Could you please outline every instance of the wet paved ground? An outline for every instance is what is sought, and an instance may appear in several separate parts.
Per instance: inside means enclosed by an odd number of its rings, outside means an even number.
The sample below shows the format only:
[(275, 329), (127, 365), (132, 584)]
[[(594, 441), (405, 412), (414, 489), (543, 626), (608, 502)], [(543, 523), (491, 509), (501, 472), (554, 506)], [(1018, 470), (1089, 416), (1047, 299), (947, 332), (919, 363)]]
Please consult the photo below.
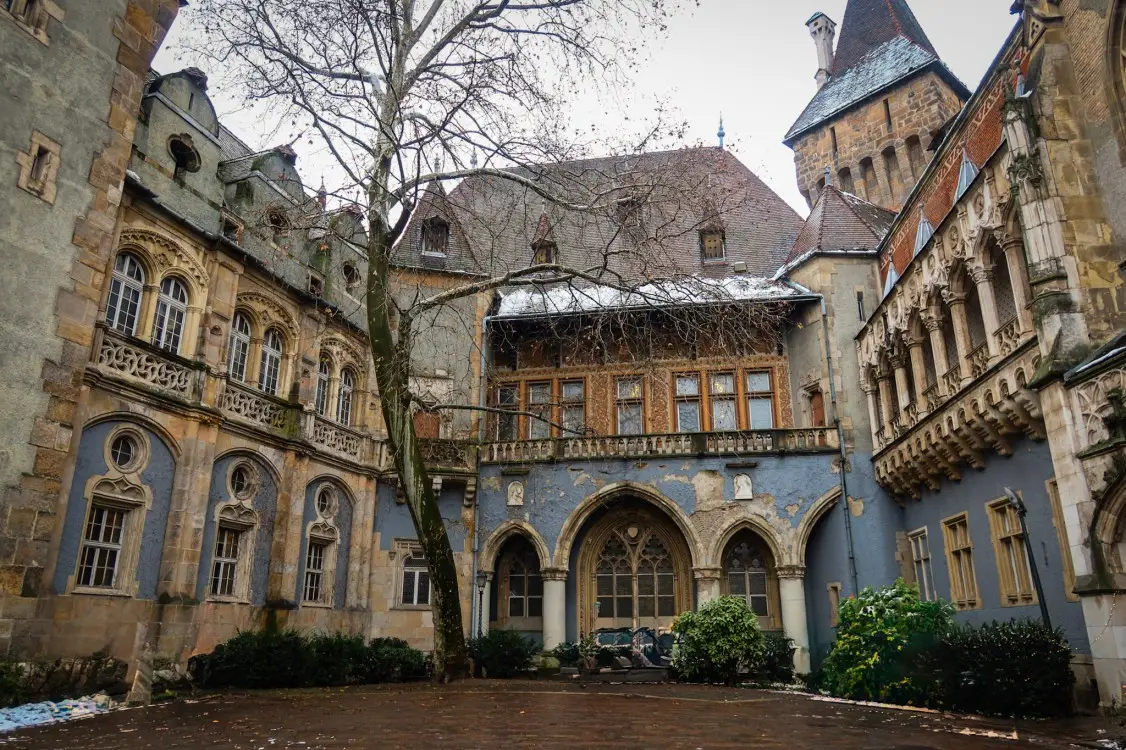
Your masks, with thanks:
[(1111, 737), (1119, 727), (1101, 720), (1018, 723), (863, 707), (770, 692), (671, 685), (603, 685), (586, 687), (550, 682), (471, 681), (445, 687), (418, 685), (230, 694), (117, 712), (67, 724), (14, 733), (0, 738), (2, 746), (30, 749), (105, 750), (148, 748), (316, 749), (341, 747), (430, 749), (510, 748), (610, 749), (749, 748), (898, 750), (1093, 746), (1098, 726), (1111, 730), (1100, 737)]

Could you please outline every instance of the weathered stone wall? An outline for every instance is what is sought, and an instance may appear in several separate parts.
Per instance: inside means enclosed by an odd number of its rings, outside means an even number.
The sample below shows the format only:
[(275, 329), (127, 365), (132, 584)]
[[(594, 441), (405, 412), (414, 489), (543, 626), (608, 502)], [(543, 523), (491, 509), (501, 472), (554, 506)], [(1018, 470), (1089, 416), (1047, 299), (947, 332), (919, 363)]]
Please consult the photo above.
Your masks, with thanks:
[[(833, 184), (889, 210), (898, 210), (927, 165), (932, 155), (927, 149), (934, 133), (961, 110), (962, 100), (936, 73), (926, 71), (829, 120), (801, 137), (793, 144), (798, 185), (810, 206), (817, 200), (828, 166)], [(888, 126), (885, 99), (890, 110), (892, 126)], [(884, 157), (889, 148), (895, 159)], [(866, 169), (865, 160), (871, 160), (871, 169)], [(836, 150), (832, 147), (835, 132)]]

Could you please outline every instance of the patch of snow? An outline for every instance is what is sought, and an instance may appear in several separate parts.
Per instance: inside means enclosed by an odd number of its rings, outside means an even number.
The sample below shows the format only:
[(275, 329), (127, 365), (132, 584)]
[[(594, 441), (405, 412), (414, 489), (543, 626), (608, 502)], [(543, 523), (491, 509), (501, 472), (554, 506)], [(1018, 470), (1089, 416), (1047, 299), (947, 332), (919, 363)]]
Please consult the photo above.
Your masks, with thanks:
[(561, 284), (548, 287), (528, 287), (502, 292), (497, 318), (570, 314), (603, 310), (615, 310), (685, 306), (746, 301), (771, 301), (800, 297), (803, 293), (788, 284), (770, 278), (739, 276), (717, 279), (697, 276), (651, 283), (630, 290), (594, 284), (584, 286)]
[(107, 712), (114, 706), (114, 702), (106, 695), (101, 694), (94, 696), (90, 696), (57, 702), (47, 701), (22, 705), (0, 710), (0, 732), (10, 732), (18, 729), (67, 721)]

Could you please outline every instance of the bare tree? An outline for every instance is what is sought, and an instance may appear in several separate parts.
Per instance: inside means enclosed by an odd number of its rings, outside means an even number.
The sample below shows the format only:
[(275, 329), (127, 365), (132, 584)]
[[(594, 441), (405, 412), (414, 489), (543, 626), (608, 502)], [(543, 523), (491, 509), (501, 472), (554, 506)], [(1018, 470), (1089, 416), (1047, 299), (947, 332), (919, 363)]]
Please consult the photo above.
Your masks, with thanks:
[[(566, 318), (598, 319), (599, 334), (620, 338), (615, 331), (629, 329), (631, 339), (644, 339), (644, 312), (687, 303), (697, 312), (718, 309), (733, 300), (730, 286), (699, 279), (684, 270), (682, 241), (733, 208), (755, 198), (742, 174), (715, 181), (731, 164), (723, 159), (694, 167), (675, 156), (582, 161), (593, 145), (589, 133), (578, 134), (569, 120), (574, 95), (596, 84), (611, 87), (627, 79), (639, 48), (652, 41), (682, 0), (201, 0), (194, 12), (202, 31), (189, 45), (240, 87), (246, 99), (260, 100), (311, 133), (330, 154), (343, 180), (334, 193), (363, 209), (367, 225), (366, 317), (382, 412), (401, 487), (431, 571), (436, 677), (445, 679), (462, 674), (466, 654), (453, 553), (420, 450), (412, 415), (421, 401), (411, 387), (412, 351), (440, 309), (502, 289), (527, 289), (531, 305), (563, 305)], [(413, 215), (436, 201), (442, 202), (469, 244), (466, 281), (437, 291), (396, 287), (395, 271)], [(682, 135), (656, 108), (649, 125), (618, 153), (637, 154)], [(546, 221), (549, 232), (567, 233), (565, 256), (527, 251), (526, 229)], [(711, 320), (737, 321), (744, 329), (767, 330), (785, 311), (772, 309), (747, 316), (713, 313)], [(427, 402), (423, 409), (491, 409), (490, 405)], [(630, 315), (600, 316), (599, 307), (630, 311)], [(677, 325), (696, 331), (699, 323), (685, 316)], [(466, 324), (464, 341), (479, 340)], [(551, 289), (572, 289), (570, 301)]]

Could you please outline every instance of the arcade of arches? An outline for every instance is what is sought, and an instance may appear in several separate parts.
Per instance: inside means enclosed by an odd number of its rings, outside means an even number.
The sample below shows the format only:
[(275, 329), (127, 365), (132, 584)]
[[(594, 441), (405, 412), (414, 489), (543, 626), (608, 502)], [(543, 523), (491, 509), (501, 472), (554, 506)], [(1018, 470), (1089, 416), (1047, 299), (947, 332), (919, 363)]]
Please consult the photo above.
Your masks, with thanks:
[(481, 609), (488, 617), (474, 627), (513, 629), (542, 642), (546, 649), (601, 628), (628, 628), (651, 627), (661, 632), (671, 628), (677, 615), (724, 594), (741, 597), (758, 617), (763, 631), (783, 631), (801, 646), (795, 660), (800, 669), (808, 669), (808, 639), (803, 568), (778, 562), (773, 548), (758, 529), (746, 522), (728, 529), (714, 555), (714, 565), (694, 565), (702, 556), (669, 513), (644, 499), (622, 495), (606, 501), (586, 518), (574, 535), (568, 568), (553, 568), (528, 529), (508, 528), (499, 546), (487, 545), (481, 567), (490, 583), (482, 594)]

